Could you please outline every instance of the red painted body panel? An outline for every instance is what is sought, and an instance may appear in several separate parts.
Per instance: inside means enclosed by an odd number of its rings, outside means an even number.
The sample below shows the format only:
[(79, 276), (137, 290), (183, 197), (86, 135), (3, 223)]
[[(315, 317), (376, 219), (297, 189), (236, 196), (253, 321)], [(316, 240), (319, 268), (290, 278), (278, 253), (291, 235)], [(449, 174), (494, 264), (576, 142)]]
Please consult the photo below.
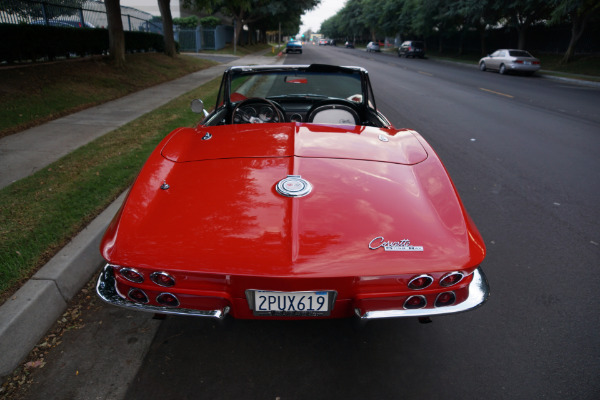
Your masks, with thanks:
[[(332, 317), (350, 316), (358, 304), (367, 311), (374, 300), (397, 308), (412, 292), (407, 289), (408, 280), (418, 274), (430, 273), (437, 281), (445, 272), (460, 271), (470, 275), (486, 256), (483, 240), (465, 211), (453, 185), (440, 161), (428, 144), (414, 131), (360, 127), (333, 127), (310, 124), (284, 123), (188, 128), (175, 131), (159, 145), (142, 170), (125, 203), (107, 231), (101, 245), (102, 254), (109, 263), (149, 271), (168, 271), (176, 277), (175, 293), (187, 295), (222, 296), (229, 304), (233, 316), (240, 318), (254, 318), (245, 298), (245, 289), (288, 291), (313, 290), (335, 290), (339, 293)], [(276, 192), (275, 184), (289, 175), (299, 175), (313, 186), (312, 193), (302, 198), (283, 197)], [(423, 247), (423, 251), (397, 252), (369, 249), (369, 243), (379, 237), (392, 242), (409, 240), (412, 245)], [(120, 291), (126, 293), (129, 282), (117, 276)], [(427, 289), (432, 296), (442, 290), (436, 283)], [(151, 282), (134, 286), (157, 291)], [(464, 290), (470, 281), (466, 279), (453, 290)], [(160, 190), (165, 181), (170, 189)], [(209, 132), (212, 139), (203, 140)]]

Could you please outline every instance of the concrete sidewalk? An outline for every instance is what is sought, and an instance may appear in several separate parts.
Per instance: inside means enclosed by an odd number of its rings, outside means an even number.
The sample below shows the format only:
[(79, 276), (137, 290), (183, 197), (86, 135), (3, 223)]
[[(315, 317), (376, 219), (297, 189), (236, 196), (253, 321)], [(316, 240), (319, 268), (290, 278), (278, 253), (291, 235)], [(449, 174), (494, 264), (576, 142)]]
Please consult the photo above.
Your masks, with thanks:
[[(0, 139), (0, 189), (37, 171), (79, 147), (133, 120), (179, 96), (221, 75), (226, 68), (233, 65), (257, 65), (283, 63), (283, 58), (262, 56), (263, 52), (240, 58), (236, 58), (226, 64), (216, 66), (189, 75), (68, 116), (22, 132)], [(124, 193), (119, 198), (44, 266), (18, 291), (0, 307), (0, 382), (14, 371), (65, 310), (68, 303), (102, 266), (103, 262), (98, 250), (101, 236), (124, 199)]]
[(67, 116), (33, 128), (0, 139), (0, 189), (35, 172), (74, 150), (107, 133), (161, 106), (171, 100), (221, 75), (226, 68), (233, 65), (270, 64), (280, 61), (279, 57), (264, 57), (262, 52), (241, 58), (230, 56), (228, 63), (215, 66), (132, 94)]

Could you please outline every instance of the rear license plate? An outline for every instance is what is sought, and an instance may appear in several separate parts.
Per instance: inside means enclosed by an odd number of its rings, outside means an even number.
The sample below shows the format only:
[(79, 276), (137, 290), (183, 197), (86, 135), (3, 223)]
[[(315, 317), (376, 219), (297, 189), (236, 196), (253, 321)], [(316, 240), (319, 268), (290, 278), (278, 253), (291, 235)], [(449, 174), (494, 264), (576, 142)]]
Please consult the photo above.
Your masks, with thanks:
[(326, 316), (330, 315), (336, 292), (332, 291), (281, 292), (275, 291), (251, 290), (247, 290), (246, 294), (248, 302), (255, 315), (276, 316)]
[(530, 61), (526, 61), (525, 60), (524, 65), (531, 65), (531, 62)]

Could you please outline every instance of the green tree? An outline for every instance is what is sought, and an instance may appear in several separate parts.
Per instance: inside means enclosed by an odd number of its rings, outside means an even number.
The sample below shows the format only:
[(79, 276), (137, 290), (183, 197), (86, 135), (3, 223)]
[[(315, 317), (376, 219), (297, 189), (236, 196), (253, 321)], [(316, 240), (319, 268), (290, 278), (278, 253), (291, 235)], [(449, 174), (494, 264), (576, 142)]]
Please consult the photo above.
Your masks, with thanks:
[(567, 63), (572, 60), (575, 46), (583, 33), (587, 25), (592, 21), (597, 20), (600, 13), (600, 2), (597, 0), (553, 0), (552, 3), (554, 10), (552, 13), (552, 23), (567, 21), (571, 24), (571, 35), (568, 47), (562, 59), (562, 63)]
[(359, 23), (369, 31), (371, 41), (377, 41), (377, 36), (383, 33), (379, 27), (379, 21), (381, 17), (379, 10), (380, 10), (380, 0), (361, 0), (360, 4), (361, 8), (361, 15), (357, 19)]
[(459, 53), (463, 52), (463, 41), (465, 33), (471, 28), (476, 29), (479, 35), (480, 47), (481, 54), (486, 54), (486, 48), (485, 37), (487, 28), (492, 25), (496, 25), (500, 19), (501, 13), (500, 11), (502, 0), (460, 0), (452, 5), (448, 16), (456, 18), (459, 23), (458, 28), (461, 33), (459, 47)]
[[(212, 16), (206, 16), (208, 17), (201, 18), (199, 21), (200, 25), (207, 28), (215, 28), (221, 24), (221, 20), (219, 18)], [(192, 16), (193, 17), (188, 17), (190, 18), (194, 17)]]
[[(366, 11), (364, 7), (366, 5), (360, 0), (348, 0), (344, 7), (338, 12), (330, 27), (335, 28), (325, 36), (340, 39), (345, 38), (354, 41), (356, 37), (363, 39), (371, 37), (371, 28), (364, 23), (367, 19), (362, 16)], [(323, 23), (320, 29), (323, 30)], [(326, 24), (325, 28), (330, 29)]]
[(529, 28), (536, 23), (545, 21), (549, 19), (551, 14), (551, 10), (547, 0), (505, 0), (505, 4), (503, 4), (503, 10), (505, 10), (508, 15), (511, 25), (515, 27), (518, 33), (518, 49), (525, 49), (526, 45), (526, 38)]
[(290, 25), (296, 28), (296, 34), (300, 25), (300, 20), (301, 16), (304, 12), (313, 8), (320, 3), (320, 0), (298, 0), (294, 1), (282, 0), (185, 0), (184, 5), (190, 8), (211, 13), (220, 12), (235, 19), (235, 31), (238, 43), (240, 42), (240, 34), (244, 25), (252, 26), (256, 24), (261, 30), (274, 28), (274, 24)]
[[(455, 4), (454, 0), (439, 0), (433, 18), (433, 31), (438, 37), (438, 51), (442, 53), (444, 44), (444, 39), (451, 33), (458, 30), (462, 24), (463, 20), (455, 8)], [(483, 50), (485, 47), (485, 42), (483, 38), (481, 46)]]
[(185, 28), (190, 29), (196, 28), (200, 23), (200, 19), (196, 16), (188, 16), (190, 17), (178, 18), (173, 18), (173, 24), (181, 28)]

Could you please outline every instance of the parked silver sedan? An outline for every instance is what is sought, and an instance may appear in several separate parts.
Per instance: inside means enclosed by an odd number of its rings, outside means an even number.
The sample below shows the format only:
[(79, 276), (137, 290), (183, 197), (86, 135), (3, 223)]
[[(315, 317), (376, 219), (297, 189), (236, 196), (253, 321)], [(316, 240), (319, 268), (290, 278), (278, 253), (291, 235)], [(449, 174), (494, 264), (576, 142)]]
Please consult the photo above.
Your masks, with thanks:
[(380, 52), (380, 45), (376, 42), (370, 42), (367, 44), (366, 51), (369, 52)]
[(540, 69), (541, 65), (540, 60), (534, 57), (528, 52), (523, 50), (507, 49), (500, 49), (483, 58), (479, 62), (479, 67), (481, 71), (492, 70), (497, 70), (501, 75), (511, 71), (518, 72), (522, 72), (526, 74), (531, 75)]

